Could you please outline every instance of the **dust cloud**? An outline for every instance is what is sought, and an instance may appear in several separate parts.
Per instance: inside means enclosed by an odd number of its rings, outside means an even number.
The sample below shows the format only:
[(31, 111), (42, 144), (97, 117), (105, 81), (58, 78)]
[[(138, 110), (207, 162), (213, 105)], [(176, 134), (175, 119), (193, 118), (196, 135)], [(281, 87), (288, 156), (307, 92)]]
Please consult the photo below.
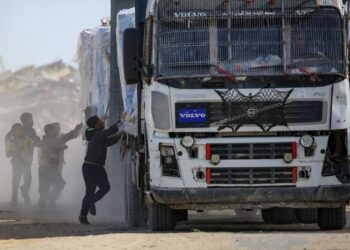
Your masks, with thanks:
[[(29, 112), (33, 114), (34, 126), (37, 134), (41, 139), (44, 133), (43, 129), (46, 124), (56, 122), (61, 123), (61, 132), (66, 133), (73, 129), (75, 125), (83, 121), (83, 116), (82, 109), (79, 102), (80, 98), (80, 81), (76, 70), (72, 67), (60, 61), (53, 63), (39, 67), (29, 66), (21, 69), (15, 72), (7, 71), (0, 74), (0, 137), (2, 141), (0, 143), (0, 210), (11, 211), (22, 213), (31, 213), (35, 214), (39, 210), (37, 204), (39, 196), (38, 187), (38, 149), (36, 148), (34, 154), (34, 160), (32, 166), (32, 183), (30, 191), (30, 196), (33, 203), (29, 206), (25, 205), (19, 191), (18, 198), (19, 205), (15, 208), (11, 208), (11, 196), (12, 168), (10, 160), (5, 154), (5, 149), (4, 138), (6, 134), (10, 129), (12, 124), (19, 122), (20, 115), (24, 112)], [(81, 170), (85, 149), (85, 143), (81, 136), (67, 143), (68, 149), (65, 150), (65, 164), (63, 168), (63, 177), (66, 182), (66, 186), (57, 201), (57, 208), (53, 211), (44, 211), (49, 216), (55, 216), (66, 219), (76, 219), (79, 214), (80, 210), (81, 201), (84, 194), (85, 188)], [(102, 206), (109, 207), (105, 202), (97, 205), (98, 209), (106, 210)], [(105, 217), (99, 216), (100, 220), (111, 220), (106, 213)]]

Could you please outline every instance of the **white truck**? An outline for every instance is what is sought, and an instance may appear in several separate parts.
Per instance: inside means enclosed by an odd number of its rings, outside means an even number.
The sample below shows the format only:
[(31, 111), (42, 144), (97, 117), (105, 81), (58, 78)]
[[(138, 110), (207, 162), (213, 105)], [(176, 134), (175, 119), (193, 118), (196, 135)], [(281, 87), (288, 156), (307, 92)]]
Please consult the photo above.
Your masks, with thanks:
[(150, 200), (149, 213), (152, 230), (171, 230), (178, 221), (187, 219), (187, 210), (234, 209), (261, 209), (263, 219), (269, 223), (317, 223), (322, 230), (342, 229), (346, 223), (345, 208), (350, 195), (347, 137), (350, 120), (347, 35), (347, 1), (288, 0), (137, 0), (136, 5), (136, 28), (125, 29), (123, 47), (123, 63), (119, 65), (128, 84), (137, 84), (137, 106), (138, 114), (134, 120), (138, 129), (136, 136), (126, 132), (123, 141), (127, 149), (129, 164), (127, 175), (127, 200), (129, 225), (136, 226), (142, 224), (146, 213), (144, 202)]

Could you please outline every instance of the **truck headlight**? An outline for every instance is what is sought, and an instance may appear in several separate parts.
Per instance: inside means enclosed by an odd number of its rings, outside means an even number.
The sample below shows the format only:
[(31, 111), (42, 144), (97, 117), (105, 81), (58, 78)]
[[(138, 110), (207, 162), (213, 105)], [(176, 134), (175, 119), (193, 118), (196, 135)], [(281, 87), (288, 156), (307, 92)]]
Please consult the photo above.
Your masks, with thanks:
[(173, 157), (172, 156), (169, 156), (165, 157), (165, 162), (167, 165), (171, 165), (173, 162)]
[(163, 157), (174, 156), (175, 154), (174, 148), (171, 146), (161, 146), (161, 154)]
[(174, 177), (180, 177), (180, 173), (175, 154), (175, 151), (173, 146), (169, 146), (161, 145), (160, 150), (161, 155), (162, 173), (163, 176)]
[(315, 140), (314, 139), (311, 135), (306, 135), (302, 136), (300, 140), (300, 144), (305, 148), (311, 148), (314, 144)]
[(152, 92), (152, 114), (155, 128), (158, 129), (164, 130), (168, 130), (171, 128), (170, 125), (170, 112), (168, 99), (167, 95), (163, 94), (164, 93), (157, 92), (153, 91), (155, 92)]

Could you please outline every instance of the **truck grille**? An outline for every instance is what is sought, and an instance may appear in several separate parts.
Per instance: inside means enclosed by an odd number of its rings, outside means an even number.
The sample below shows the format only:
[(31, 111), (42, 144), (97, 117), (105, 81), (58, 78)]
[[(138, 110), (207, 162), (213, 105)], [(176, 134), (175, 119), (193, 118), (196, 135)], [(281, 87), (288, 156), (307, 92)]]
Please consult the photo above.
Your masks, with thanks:
[(207, 169), (207, 183), (210, 185), (216, 184), (223, 185), (266, 185), (270, 184), (291, 185), (295, 185), (297, 178), (297, 167), (278, 167), (276, 168), (215, 168)]
[[(227, 108), (223, 102), (205, 102), (201, 103), (176, 103), (175, 107), (177, 119), (176, 120), (176, 128), (202, 127), (210, 127), (210, 124), (229, 118), (226, 113)], [(284, 112), (284, 117), (287, 124), (298, 124), (313, 123), (322, 122), (323, 116), (323, 101), (294, 101), (285, 105)], [(180, 118), (181, 114), (180, 110), (201, 110), (201, 112), (206, 112), (207, 119), (204, 121), (199, 119), (195, 122), (190, 123), (190, 124), (182, 122)], [(263, 116), (271, 116), (271, 112), (265, 112), (260, 114), (260, 119), (265, 120), (269, 118)], [(231, 112), (233, 114), (239, 114), (240, 112), (239, 107), (236, 111), (234, 108), (235, 105), (232, 105), (233, 109)]]
[(221, 160), (229, 160), (252, 159), (284, 159), (284, 155), (288, 153), (293, 155), (294, 159), (296, 156), (296, 143), (250, 143), (248, 144), (211, 144), (207, 146), (207, 160), (211, 159), (211, 155), (219, 155)]
[[(319, 101), (297, 101), (286, 104), (284, 112), (284, 116), (286, 120), (287, 124), (292, 123), (307, 123), (318, 122), (322, 121), (322, 115), (323, 109), (322, 111), (323, 104)], [(226, 110), (224, 103), (208, 103), (209, 117), (210, 123), (216, 122), (227, 118), (224, 111)], [(266, 112), (265, 115), (269, 115), (269, 112)]]

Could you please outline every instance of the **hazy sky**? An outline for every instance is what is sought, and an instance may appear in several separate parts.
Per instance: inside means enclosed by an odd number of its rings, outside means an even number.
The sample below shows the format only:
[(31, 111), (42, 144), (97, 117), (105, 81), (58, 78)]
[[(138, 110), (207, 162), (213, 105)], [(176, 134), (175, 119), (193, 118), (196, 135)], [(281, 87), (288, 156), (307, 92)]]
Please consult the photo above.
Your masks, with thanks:
[(48, 63), (61, 58), (66, 62), (71, 63), (76, 50), (79, 32), (86, 28), (91, 28), (99, 25), (102, 17), (110, 16), (110, 0), (0, 0), (0, 56), (4, 60), (5, 68), (14, 70), (29, 64), (34, 64), (38, 65)]

